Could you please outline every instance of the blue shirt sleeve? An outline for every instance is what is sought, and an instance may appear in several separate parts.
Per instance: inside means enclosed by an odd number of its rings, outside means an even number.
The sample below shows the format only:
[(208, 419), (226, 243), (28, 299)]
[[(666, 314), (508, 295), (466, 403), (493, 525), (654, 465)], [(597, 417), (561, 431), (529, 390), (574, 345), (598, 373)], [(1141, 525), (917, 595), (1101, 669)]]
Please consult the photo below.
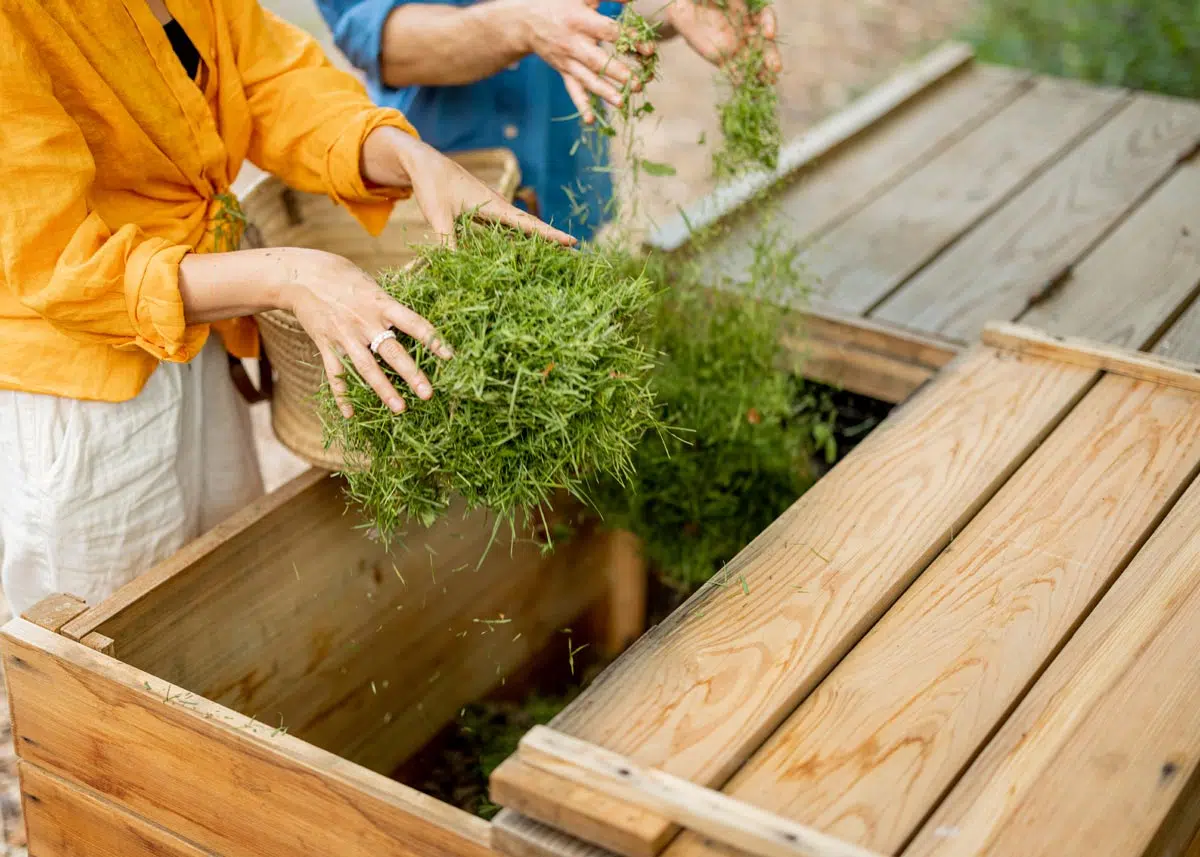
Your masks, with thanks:
[(597, 11), (602, 14), (614, 19), (618, 17), (625, 5), (618, 2), (611, 2), (607, 0), (605, 2), (601, 2), (598, 7)]

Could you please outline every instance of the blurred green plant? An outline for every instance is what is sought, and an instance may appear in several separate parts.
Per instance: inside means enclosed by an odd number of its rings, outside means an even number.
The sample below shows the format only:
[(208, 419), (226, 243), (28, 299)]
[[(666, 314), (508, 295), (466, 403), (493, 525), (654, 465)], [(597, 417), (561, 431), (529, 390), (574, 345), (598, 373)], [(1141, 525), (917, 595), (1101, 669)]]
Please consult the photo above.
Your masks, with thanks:
[(968, 34), (982, 60), (1026, 67), (1044, 73), (1186, 97), (1200, 97), (1200, 2), (1196, 0), (981, 0)]

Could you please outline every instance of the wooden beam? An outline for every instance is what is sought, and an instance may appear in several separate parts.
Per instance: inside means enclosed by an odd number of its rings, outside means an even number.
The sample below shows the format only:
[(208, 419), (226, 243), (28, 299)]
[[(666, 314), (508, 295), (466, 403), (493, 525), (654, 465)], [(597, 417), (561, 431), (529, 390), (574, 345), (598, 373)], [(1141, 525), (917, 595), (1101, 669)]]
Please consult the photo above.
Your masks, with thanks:
[(254, 720), (24, 620), (16, 619), (4, 626), (0, 642), (12, 713), (15, 749), (23, 760), (89, 789), (128, 812), (168, 829), (202, 849), (231, 857), (288, 857), (298, 854), (336, 854), (340, 857), (432, 857), (489, 857), (490, 829), (486, 822)]
[(1200, 365), (1178, 361), (1156, 355), (1130, 351), (1117, 347), (1080, 338), (1052, 335), (1025, 326), (993, 321), (985, 327), (982, 337), (983, 344), (993, 347), (1098, 370), (1200, 393)]
[(23, 613), (22, 618), (55, 633), (60, 631), (70, 622), (88, 609), (86, 602), (82, 599), (70, 594), (57, 593), (46, 597)]
[(874, 853), (709, 789), (653, 769), (643, 768), (624, 757), (542, 726), (535, 726), (520, 740), (519, 751), (523, 760), (534, 767), (565, 779), (592, 785), (602, 792), (619, 800), (654, 809), (681, 826), (759, 857), (881, 857)]
[(163, 828), (125, 810), (88, 789), (83, 788), (28, 762), (20, 761), (18, 765), (29, 854), (39, 857), (216, 857), (214, 852), (202, 849)]
[[(874, 432), (669, 619), (648, 632), (552, 723), (554, 729), (708, 788), (720, 787), (783, 721), (991, 497), (1093, 383), (1096, 372), (1050, 361), (999, 359), (992, 349), (975, 349), (942, 372), (937, 380)], [(672, 835), (675, 824), (577, 784), (530, 771), (513, 757), (492, 774), (493, 800), (612, 851), (645, 857)]]
[(648, 243), (654, 249), (669, 252), (683, 247), (694, 231), (707, 227), (750, 200), (781, 178), (829, 153), (871, 127), (883, 117), (918, 95), (926, 89), (974, 60), (972, 47), (961, 43), (949, 43), (940, 47), (822, 123), (781, 151), (777, 169), (771, 173), (754, 174), (717, 189), (715, 193), (669, 219), (652, 234)]

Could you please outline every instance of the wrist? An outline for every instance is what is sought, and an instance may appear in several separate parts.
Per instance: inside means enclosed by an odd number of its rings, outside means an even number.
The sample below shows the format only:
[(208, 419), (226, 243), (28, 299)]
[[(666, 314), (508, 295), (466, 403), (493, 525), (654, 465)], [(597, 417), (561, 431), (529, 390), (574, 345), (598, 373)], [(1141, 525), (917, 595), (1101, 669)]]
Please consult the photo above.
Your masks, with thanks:
[(383, 126), (373, 130), (364, 141), (360, 155), (360, 172), (365, 182), (381, 187), (412, 188), (413, 166), (417, 151), (424, 145), (412, 135), (398, 128)]
[(507, 53), (518, 58), (535, 52), (535, 44), (536, 30), (530, 18), (528, 5), (522, 0), (491, 0), (491, 2), (479, 4), (475, 7), (481, 14), (488, 15), (490, 27), (504, 46)]

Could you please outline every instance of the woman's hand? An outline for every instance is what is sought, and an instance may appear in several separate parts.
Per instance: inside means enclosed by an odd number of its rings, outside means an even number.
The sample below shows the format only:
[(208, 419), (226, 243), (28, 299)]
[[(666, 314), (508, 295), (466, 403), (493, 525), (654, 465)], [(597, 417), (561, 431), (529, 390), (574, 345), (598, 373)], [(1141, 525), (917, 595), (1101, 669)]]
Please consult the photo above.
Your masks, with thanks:
[(720, 8), (706, 0), (672, 0), (666, 11), (667, 23), (685, 39), (694, 50), (710, 62), (723, 67), (744, 48), (756, 40), (762, 40), (765, 56), (765, 69), (772, 75), (777, 75), (782, 68), (778, 48), (775, 42), (777, 25), (773, 9), (768, 7), (755, 14), (751, 14), (744, 0), (727, 0), (726, 8)]
[(393, 127), (378, 128), (368, 136), (362, 149), (362, 171), (364, 178), (377, 185), (395, 187), (412, 187), (417, 202), (433, 229), (453, 247), (454, 241), (454, 222), (459, 215), (471, 211), (478, 219), (502, 223), (528, 234), (533, 234), (570, 247), (577, 240), (513, 206), (455, 162), (408, 134)]
[[(378, 335), (393, 329), (424, 343), (438, 358), (449, 359), (454, 355), (427, 320), (389, 297), (368, 274), (343, 257), (321, 251), (299, 248), (274, 248), (212, 254), (189, 254), (180, 265), (180, 291), (187, 323), (202, 323), (274, 309), (291, 310), (316, 345), (342, 415), (350, 417), (353, 412), (348, 399), (342, 356), (348, 356), (360, 375), (395, 413), (403, 412), (407, 405), (385, 374), (369, 346)], [(431, 383), (400, 343), (392, 337), (381, 342), (377, 354), (424, 400), (433, 395)]]

